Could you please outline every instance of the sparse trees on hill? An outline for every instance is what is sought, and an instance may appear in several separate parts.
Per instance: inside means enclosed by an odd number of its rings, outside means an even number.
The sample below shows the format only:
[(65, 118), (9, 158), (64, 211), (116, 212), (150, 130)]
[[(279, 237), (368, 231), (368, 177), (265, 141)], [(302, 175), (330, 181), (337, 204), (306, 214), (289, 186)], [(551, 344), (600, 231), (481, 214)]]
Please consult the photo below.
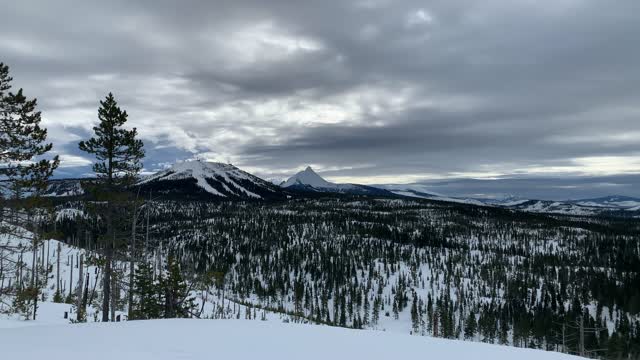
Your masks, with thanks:
[[(37, 100), (27, 98), (20, 88), (16, 93), (10, 92), (12, 79), (9, 75), (9, 67), (0, 62), (0, 180), (4, 180), (10, 197), (9, 201), (13, 212), (12, 224), (30, 231), (13, 233), (12, 235), (31, 242), (32, 258), (31, 278), (26, 288), (19, 284), (15, 300), (27, 307), (30, 317), (36, 319), (37, 301), (41, 282), (38, 277), (37, 253), (43, 233), (42, 229), (46, 207), (41, 195), (47, 188), (49, 179), (59, 164), (58, 155), (51, 159), (43, 158), (52, 148), (52, 144), (47, 142), (47, 130), (41, 126), (41, 113), (36, 110)], [(5, 199), (0, 195), (0, 231), (8, 232)]]
[(135, 276), (135, 280), (133, 285), (134, 303), (134, 307), (131, 312), (133, 316), (132, 320), (167, 318), (185, 318), (192, 317), (195, 309), (194, 299), (190, 293), (190, 289), (181, 272), (180, 267), (175, 260), (173, 256), (169, 256), (167, 260), (166, 271), (154, 279), (152, 267), (147, 263), (140, 263)]

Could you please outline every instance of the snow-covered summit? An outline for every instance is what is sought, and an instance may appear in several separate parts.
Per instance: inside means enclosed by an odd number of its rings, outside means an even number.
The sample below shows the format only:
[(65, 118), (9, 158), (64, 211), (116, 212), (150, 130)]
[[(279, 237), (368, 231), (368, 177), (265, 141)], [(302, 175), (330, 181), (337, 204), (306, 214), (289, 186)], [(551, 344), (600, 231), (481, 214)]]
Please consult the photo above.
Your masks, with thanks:
[(277, 187), (268, 182), (229, 164), (196, 160), (190, 160), (179, 162), (164, 170), (143, 179), (136, 185), (155, 188), (162, 193), (168, 193), (177, 192), (183, 195), (195, 192), (210, 196), (222, 198), (239, 198), (260, 199), (271, 197), (279, 191)]
[(288, 187), (298, 185), (306, 186), (310, 186), (316, 188), (336, 188), (339, 186), (337, 184), (329, 182), (324, 179), (319, 175), (309, 166), (303, 171), (299, 172), (290, 178), (280, 186), (284, 187)]
[(303, 171), (301, 171), (291, 177), (280, 185), (283, 188), (293, 191), (301, 191), (307, 193), (311, 192), (318, 193), (336, 193), (358, 195), (389, 196), (394, 196), (386, 190), (374, 187), (356, 184), (339, 184), (327, 181), (319, 175), (309, 166)]

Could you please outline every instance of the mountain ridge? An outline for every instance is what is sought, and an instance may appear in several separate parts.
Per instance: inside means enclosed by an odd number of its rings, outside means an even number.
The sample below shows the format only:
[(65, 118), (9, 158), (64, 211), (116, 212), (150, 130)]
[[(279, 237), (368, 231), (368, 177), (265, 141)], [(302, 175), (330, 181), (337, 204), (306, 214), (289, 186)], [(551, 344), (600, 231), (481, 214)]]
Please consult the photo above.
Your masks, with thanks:
[(266, 199), (282, 199), (287, 197), (278, 186), (242, 170), (230, 164), (203, 161), (199, 160), (190, 160), (176, 163), (166, 169), (143, 178), (134, 185), (144, 191), (148, 190), (153, 192), (169, 196), (181, 196), (203, 198), (261, 200)]

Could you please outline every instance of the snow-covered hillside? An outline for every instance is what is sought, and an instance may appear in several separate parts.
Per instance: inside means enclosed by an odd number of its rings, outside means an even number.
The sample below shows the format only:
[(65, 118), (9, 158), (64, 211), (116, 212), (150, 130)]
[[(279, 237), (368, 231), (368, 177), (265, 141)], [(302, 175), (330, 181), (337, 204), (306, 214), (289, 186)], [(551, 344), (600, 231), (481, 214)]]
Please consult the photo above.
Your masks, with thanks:
[(451, 202), (476, 205), (482, 206), (486, 204), (480, 200), (469, 198), (457, 198), (435, 193), (431, 191), (423, 185), (419, 184), (388, 184), (386, 185), (374, 185), (379, 188), (387, 190), (396, 195), (408, 197), (425, 199), (437, 201)]
[[(35, 259), (38, 266), (38, 281), (43, 283), (37, 311), (38, 322), (51, 323), (67, 323), (75, 317), (73, 308), (71, 304), (53, 303), (54, 296), (57, 292), (64, 299), (69, 298), (75, 295), (81, 274), (88, 279), (88, 289), (99, 289), (101, 282), (100, 267), (95, 264), (97, 254), (52, 239), (41, 241), (35, 254)], [(0, 275), (0, 290), (20, 283), (27, 287), (30, 282), (34, 256), (31, 240), (33, 236), (29, 231), (16, 227), (10, 227), (12, 231), (0, 235), (0, 257), (5, 271)], [(8, 309), (13, 300), (10, 291), (7, 297), (0, 296), (0, 327), (6, 326), (6, 321), (13, 320), (24, 324), (23, 315), (3, 315)], [(87, 320), (92, 321), (97, 318), (98, 309), (90, 305), (87, 310)], [(69, 209), (57, 213), (57, 220), (70, 216), (73, 212)], [(64, 312), (68, 313), (69, 319), (63, 319)], [(115, 267), (123, 267), (127, 265), (117, 263)], [(79, 267), (81, 258), (83, 262), (83, 268)]]
[(161, 194), (215, 198), (244, 199), (285, 198), (278, 187), (266, 181), (239, 169), (234, 165), (196, 160), (175, 163), (169, 168), (141, 180), (137, 185), (144, 190), (151, 190), (157, 193)]
[[(92, 292), (91, 298), (97, 297), (102, 292), (102, 280), (101, 267), (96, 265), (100, 255), (96, 252), (86, 250), (52, 239), (41, 241), (35, 254), (35, 260), (39, 270), (38, 281), (42, 283), (41, 294), (38, 305), (36, 320), (25, 321), (25, 314), (12, 313), (9, 311), (14, 298), (13, 291), (5, 291), (19, 284), (26, 287), (30, 283), (34, 252), (31, 241), (33, 234), (19, 227), (12, 226), (3, 222), (0, 226), (7, 232), (0, 234), (0, 328), (45, 325), (67, 324), (76, 319), (75, 301), (54, 303), (55, 296), (58, 292), (63, 300), (73, 300), (80, 282), (81, 272), (87, 282), (87, 286)], [(197, 314), (202, 318), (220, 319), (243, 318), (282, 321), (294, 321), (289, 314), (261, 309), (235, 301), (227, 297), (222, 297), (219, 289), (212, 287), (206, 290), (192, 290), (190, 294), (198, 308)], [(96, 322), (100, 317), (100, 308), (98, 302), (89, 304), (86, 313), (86, 322)], [(58, 222), (82, 215), (80, 211), (72, 209), (62, 209), (57, 212), (56, 218)], [(116, 261), (113, 266), (126, 278), (129, 273), (128, 262)], [(127, 308), (123, 308), (115, 313), (126, 319)], [(120, 299), (125, 299), (127, 284), (119, 291)], [(160, 272), (161, 265), (153, 264)], [(79, 267), (82, 260), (84, 267)]]
[(509, 359), (530, 360), (566, 360), (579, 358), (563, 354), (534, 350), (387, 333), (371, 331), (362, 331), (321, 326), (289, 324), (274, 322), (231, 320), (152, 320), (121, 323), (88, 324), (47, 327), (26, 327), (14, 329), (0, 329), (0, 347), (3, 357), (9, 359), (36, 360), (51, 358), (71, 360), (100, 359), (172, 360), (177, 359), (300, 359), (313, 360), (342, 359), (365, 359), (369, 360), (403, 358), (452, 359), (482, 359), (505, 360)]
[(534, 213), (542, 213), (568, 215), (590, 216), (599, 214), (607, 210), (618, 210), (616, 209), (609, 209), (601, 207), (588, 206), (570, 202), (549, 201), (541, 200), (530, 200), (517, 203), (508, 207), (516, 210)]
[(599, 207), (611, 209), (623, 209), (632, 211), (640, 207), (640, 199), (630, 197), (622, 196), (609, 196), (607, 197), (598, 198), (590, 199), (586, 199), (574, 201), (577, 205), (592, 207)]

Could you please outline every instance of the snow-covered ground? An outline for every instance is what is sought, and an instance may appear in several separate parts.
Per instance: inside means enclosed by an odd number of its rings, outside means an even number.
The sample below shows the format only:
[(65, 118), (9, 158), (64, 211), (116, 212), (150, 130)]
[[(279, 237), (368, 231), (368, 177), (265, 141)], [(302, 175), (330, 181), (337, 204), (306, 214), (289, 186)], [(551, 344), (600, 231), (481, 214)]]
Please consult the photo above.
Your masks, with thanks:
[(69, 360), (102, 359), (134, 360), (195, 359), (300, 359), (313, 360), (342, 359), (378, 359), (411, 358), (443, 359), (546, 360), (579, 359), (572, 356), (557, 353), (484, 344), (396, 334), (373, 331), (353, 330), (323, 326), (291, 324), (269, 321), (227, 320), (152, 320), (117, 323), (98, 323), (77, 325), (24, 327), (0, 330), (0, 352), (5, 359), (39, 360), (52, 358)]
[[(65, 312), (70, 313), (72, 308), (70, 304), (47, 302), (42, 302), (38, 304), (38, 313), (37, 320), (31, 320), (25, 321), (23, 316), (0, 314), (0, 329), (40, 326), (62, 325), (66, 325), (70, 324), (70, 320), (64, 318)], [(92, 317), (87, 320), (91, 321)]]

